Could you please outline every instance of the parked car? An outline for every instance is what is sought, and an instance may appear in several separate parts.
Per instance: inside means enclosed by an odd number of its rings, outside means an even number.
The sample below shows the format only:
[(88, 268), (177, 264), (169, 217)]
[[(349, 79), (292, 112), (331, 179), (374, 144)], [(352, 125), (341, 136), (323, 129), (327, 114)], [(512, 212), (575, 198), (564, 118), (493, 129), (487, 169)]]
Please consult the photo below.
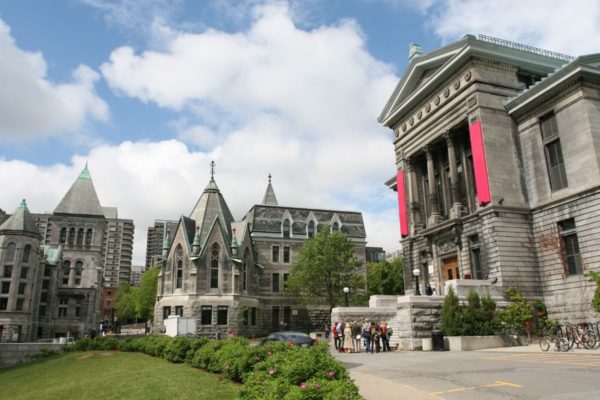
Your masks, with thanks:
[(316, 341), (303, 332), (287, 331), (283, 331), (281, 332), (275, 332), (270, 334), (265, 338), (261, 341), (260, 345), (264, 345), (268, 343), (275, 342), (279, 342), (290, 343), (300, 347), (309, 347), (316, 343)]

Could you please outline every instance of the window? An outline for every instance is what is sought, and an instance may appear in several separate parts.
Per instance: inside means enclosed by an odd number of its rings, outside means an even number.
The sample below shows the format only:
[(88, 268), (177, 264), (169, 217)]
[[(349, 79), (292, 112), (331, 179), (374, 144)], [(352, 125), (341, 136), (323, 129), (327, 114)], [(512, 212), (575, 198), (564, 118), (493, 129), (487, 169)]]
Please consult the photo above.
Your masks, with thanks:
[(249, 313), (248, 309), (244, 309), (242, 313), (242, 321), (243, 325), (247, 326), (249, 321)]
[(171, 314), (171, 307), (169, 306), (164, 306), (163, 309), (163, 320), (168, 318)]
[(334, 222), (332, 225), (331, 231), (332, 233), (336, 233), (339, 232), (339, 226), (338, 222)]
[(175, 315), (178, 315), (179, 317), (183, 317), (183, 306), (175, 306)]
[(83, 246), (84, 238), (84, 229), (82, 228), (81, 227), (78, 231), (77, 235), (76, 242), (77, 247), (81, 247)]
[(75, 273), (75, 283), (76, 285), (80, 285), (81, 284), (81, 280), (83, 267), (83, 263), (82, 261), (78, 261), (76, 262)]
[(252, 307), (250, 310), (250, 323), (252, 326), (256, 326), (256, 317), (257, 311), (256, 307)]
[(30, 245), (26, 245), (24, 248), (23, 252), (22, 263), (24, 264), (28, 264), (30, 259), (31, 247)]
[(201, 306), (201, 325), (212, 325), (212, 306)]
[(62, 284), (64, 285), (68, 285), (70, 270), (70, 260), (69, 262), (68, 260), (63, 262), (62, 275)]
[(12, 262), (15, 260), (16, 248), (16, 244), (14, 243), (9, 243), (6, 248), (5, 250), (4, 257), (4, 261), (7, 262)]
[(226, 306), (218, 306), (217, 309), (217, 325), (227, 325), (228, 315), (228, 307)]
[(7, 310), (8, 299), (6, 298), (0, 298), (0, 310)]
[(27, 284), (27, 282), (20, 282), (19, 285), (18, 294), (20, 295), (24, 295), (26, 290)]
[(76, 231), (75, 228), (71, 228), (69, 231), (68, 242), (68, 244), (72, 246), (74, 244)]
[(80, 303), (77, 303), (75, 306), (75, 317), (79, 317), (81, 314), (81, 307)]
[(4, 268), (3, 273), (3, 277), (6, 278), (11, 278), (12, 276), (12, 266), (8, 265), (5, 265)]
[(88, 228), (86, 233), (85, 244), (86, 247), (90, 247), (92, 243), (93, 231), (91, 228)]
[(558, 223), (558, 227), (561, 241), (561, 247), (563, 259), (569, 275), (575, 275), (584, 273), (581, 263), (581, 259), (575, 223), (574, 219), (568, 219)]
[(3, 294), (9, 294), (10, 290), (11, 282), (9, 281), (3, 281), (1, 287), (1, 289), (0, 293)]
[(289, 278), (289, 274), (288, 273), (284, 273), (283, 276), (283, 284), (284, 292), (287, 288), (287, 282)]
[(282, 224), (282, 229), (283, 237), (285, 238), (289, 238), (290, 236), (290, 223), (289, 219), (285, 219)]
[(280, 284), (279, 283), (279, 274), (277, 273), (273, 273), (272, 276), (272, 291), (275, 293), (280, 291), (279, 288)]
[(469, 236), (469, 241), (470, 245), (471, 265), (472, 275), (474, 279), (488, 279), (488, 271), (483, 266), (481, 259), (481, 255), (479, 237), (477, 234)]
[(290, 247), (288, 246), (284, 246), (283, 249), (283, 262), (285, 263), (289, 263), (290, 261)]
[(273, 331), (277, 331), (279, 330), (280, 322), (279, 317), (280, 319), (280, 310), (278, 306), (273, 306), (272, 311), (272, 329)]
[(18, 298), (16, 302), (16, 305), (15, 310), (18, 311), (22, 311), (23, 309), (24, 299), (20, 298)]
[(58, 316), (59, 317), (67, 317), (68, 303), (68, 298), (62, 297), (60, 299), (59, 297)]
[(283, 309), (283, 321), (285, 329), (290, 329), (291, 325), (291, 307), (289, 306), (284, 306)]
[(219, 288), (219, 246), (216, 244), (214, 244), (211, 251), (210, 271), (210, 288)]
[(28, 267), (21, 267), (20, 276), (21, 279), (27, 279), (28, 271)]
[(60, 233), (60, 242), (61, 244), (65, 244), (67, 239), (67, 229), (66, 227), (62, 227)]
[(45, 316), (46, 312), (46, 306), (44, 305), (40, 305), (38, 311), (38, 316), (41, 317)]
[(272, 262), (279, 262), (279, 246), (273, 246), (272, 249)]
[(307, 235), (309, 238), (313, 238), (315, 233), (315, 225), (314, 221), (310, 220), (307, 226)]
[(540, 123), (545, 151), (546, 163), (550, 182), (551, 190), (554, 191), (567, 187), (568, 185), (565, 168), (555, 115), (553, 113), (540, 119)]
[(50, 277), (51, 271), (50, 267), (46, 267), (44, 270), (44, 277)]
[(181, 287), (182, 289), (183, 269), (183, 264), (182, 260), (177, 260), (177, 264), (176, 279), (176, 288), (180, 289)]

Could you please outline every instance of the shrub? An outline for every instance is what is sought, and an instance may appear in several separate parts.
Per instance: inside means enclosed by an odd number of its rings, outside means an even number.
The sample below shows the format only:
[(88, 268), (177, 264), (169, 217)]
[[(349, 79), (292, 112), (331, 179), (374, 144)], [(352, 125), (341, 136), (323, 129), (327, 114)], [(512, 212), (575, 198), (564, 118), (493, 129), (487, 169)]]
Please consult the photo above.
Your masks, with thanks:
[(462, 315), (458, 297), (451, 287), (445, 297), (441, 312), (441, 329), (445, 336), (460, 336), (462, 333)]
[(530, 307), (522, 293), (516, 287), (508, 287), (505, 292), (507, 297), (511, 302), (504, 310), (498, 313), (498, 319), (501, 323), (503, 325), (510, 329), (522, 329), (525, 327), (526, 321), (532, 321), (532, 315)]
[(205, 369), (211, 372), (222, 372), (222, 367), (218, 361), (217, 350), (219, 350), (222, 345), (222, 341), (211, 341), (203, 346), (195, 353), (194, 360), (194, 365)]
[(209, 339), (205, 338), (198, 338), (200, 339), (193, 340), (190, 347), (187, 352), (185, 360), (186, 363), (193, 364), (194, 357), (196, 352), (203, 346), (209, 342)]
[(192, 346), (194, 339), (178, 336), (173, 339), (170, 343), (168, 343), (163, 352), (163, 357), (168, 361), (175, 363), (181, 363), (185, 361), (188, 352)]

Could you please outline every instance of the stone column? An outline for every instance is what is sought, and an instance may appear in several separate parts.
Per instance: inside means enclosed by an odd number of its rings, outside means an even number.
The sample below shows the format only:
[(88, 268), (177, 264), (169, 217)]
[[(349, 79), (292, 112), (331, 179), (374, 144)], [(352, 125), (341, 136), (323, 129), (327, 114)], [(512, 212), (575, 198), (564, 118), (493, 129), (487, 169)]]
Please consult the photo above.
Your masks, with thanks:
[(75, 267), (75, 263), (72, 262), (70, 266), (68, 282), (68, 287), (74, 287), (75, 285), (75, 273), (76, 271)]
[(458, 181), (458, 177), (456, 157), (456, 151), (454, 146), (453, 137), (450, 132), (446, 132), (444, 135), (446, 142), (448, 153), (449, 166), (450, 178), (450, 183), (452, 206), (450, 212), (451, 218), (455, 218), (460, 217), (460, 213), (461, 207), (459, 188)]
[(428, 183), (429, 195), (429, 199), (428, 199), (430, 206), (431, 214), (428, 219), (428, 225), (437, 224), (440, 218), (439, 212), (438, 201), (438, 197), (436, 189), (435, 180), (435, 169), (432, 155), (430, 146), (425, 146), (424, 151), (426, 156), (427, 164)]
[(408, 158), (404, 160), (407, 173), (408, 181), (408, 201), (410, 216), (410, 221), (412, 222), (411, 229), (411, 234), (415, 234), (417, 230), (423, 227), (421, 218), (420, 209), (421, 211), (418, 195), (417, 178), (414, 158)]

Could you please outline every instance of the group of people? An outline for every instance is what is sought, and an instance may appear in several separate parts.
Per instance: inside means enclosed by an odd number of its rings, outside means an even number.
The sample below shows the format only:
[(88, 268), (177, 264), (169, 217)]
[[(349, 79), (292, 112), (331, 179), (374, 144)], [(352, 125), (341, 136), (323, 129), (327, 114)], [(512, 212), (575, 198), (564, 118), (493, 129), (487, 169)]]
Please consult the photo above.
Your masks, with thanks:
[(389, 340), (393, 333), (393, 329), (387, 325), (386, 321), (377, 322), (365, 320), (362, 324), (360, 321), (345, 322), (343, 321), (335, 322), (331, 328), (335, 349), (341, 352), (361, 352), (364, 345), (365, 352), (370, 353), (391, 351)]

